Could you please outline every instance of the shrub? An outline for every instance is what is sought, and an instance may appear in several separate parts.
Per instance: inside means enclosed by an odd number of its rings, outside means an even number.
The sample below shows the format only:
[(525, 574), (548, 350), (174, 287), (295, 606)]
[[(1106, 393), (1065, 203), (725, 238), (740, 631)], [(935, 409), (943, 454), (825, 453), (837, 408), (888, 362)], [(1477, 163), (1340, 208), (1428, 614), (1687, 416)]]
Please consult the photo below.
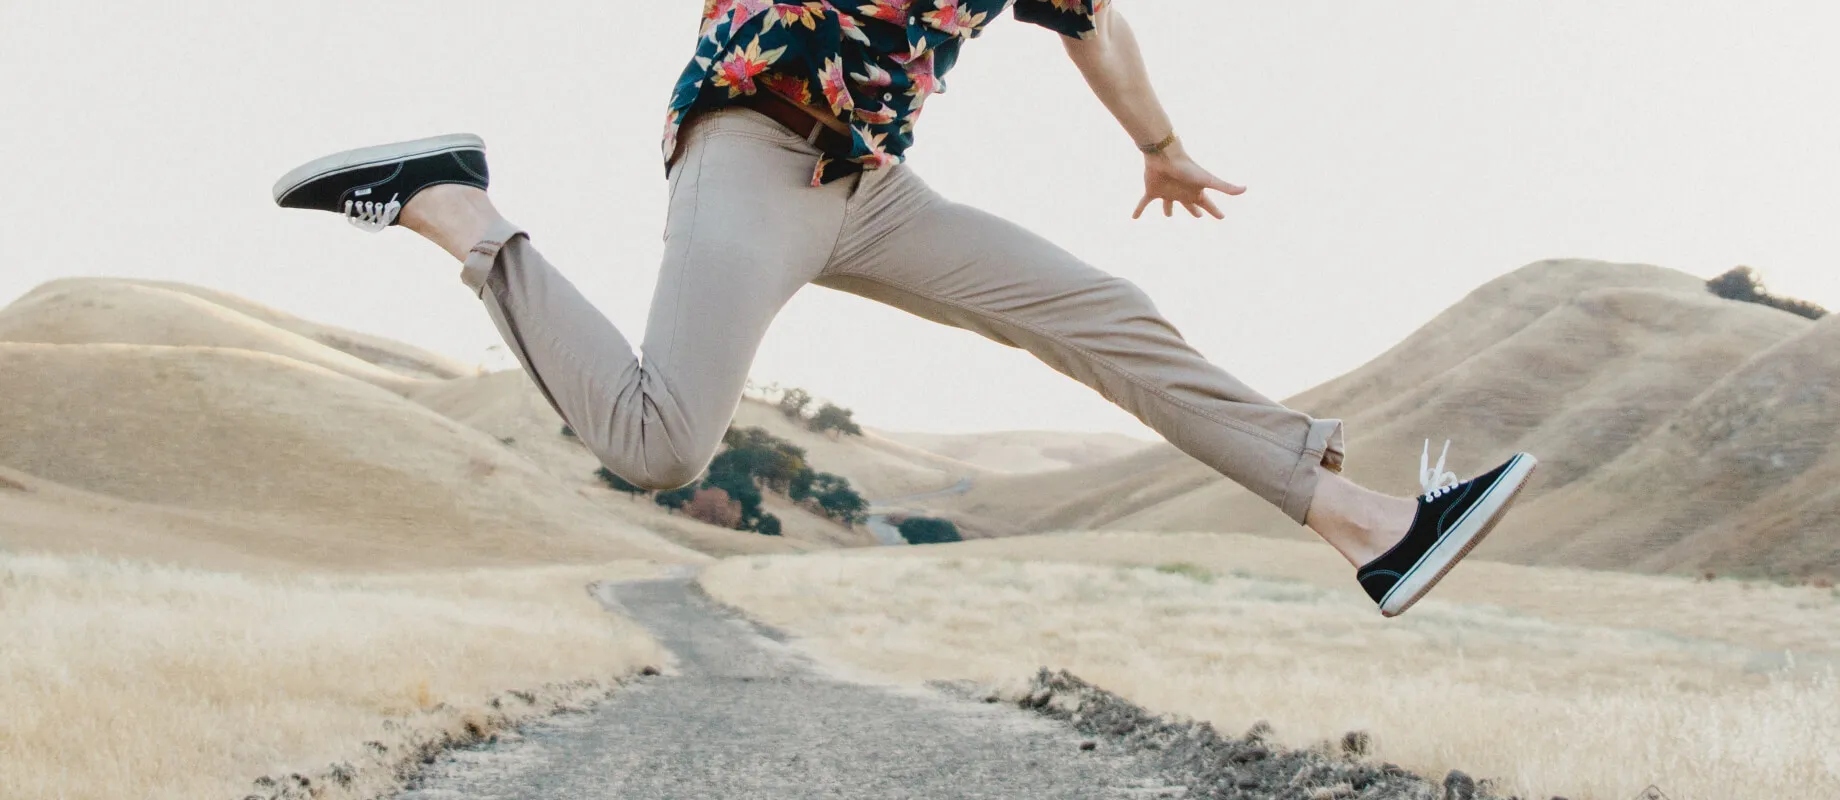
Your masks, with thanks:
[(771, 514), (762, 514), (761, 517), (757, 522), (754, 529), (760, 534), (770, 536), (781, 536), (781, 521), (775, 516)]
[(691, 500), (683, 509), (686, 514), (694, 519), (710, 524), (731, 529), (737, 528), (742, 518), (742, 508), (740, 503), (731, 499), (723, 489), (710, 487), (696, 490)]
[(712, 470), (702, 483), (702, 487), (719, 489), (725, 492), (728, 497), (739, 503), (740, 516), (735, 527), (739, 529), (752, 529), (761, 517), (762, 493), (751, 476), (744, 472)]
[(578, 438), (577, 435), (569, 425), (565, 424), (560, 428), (560, 435), (567, 438)]
[(682, 508), (692, 500), (697, 487), (693, 484), (691, 485), (668, 491), (657, 493), (654, 498), (654, 502), (659, 505), (675, 511)]
[(1734, 300), (1761, 304), (1811, 319), (1819, 319), (1826, 315), (1827, 310), (1818, 305), (1805, 301), (1771, 295), (1766, 291), (1761, 276), (1749, 266), (1738, 266), (1706, 282), (1708, 290), (1719, 297)]
[(897, 528), (901, 536), (910, 544), (937, 544), (963, 541), (954, 523), (947, 520), (921, 517), (911, 517), (901, 521)]
[(1215, 576), (1211, 571), (1204, 567), (1188, 562), (1173, 562), (1156, 565), (1155, 570), (1160, 573), (1184, 576), (1201, 583), (1212, 583)]

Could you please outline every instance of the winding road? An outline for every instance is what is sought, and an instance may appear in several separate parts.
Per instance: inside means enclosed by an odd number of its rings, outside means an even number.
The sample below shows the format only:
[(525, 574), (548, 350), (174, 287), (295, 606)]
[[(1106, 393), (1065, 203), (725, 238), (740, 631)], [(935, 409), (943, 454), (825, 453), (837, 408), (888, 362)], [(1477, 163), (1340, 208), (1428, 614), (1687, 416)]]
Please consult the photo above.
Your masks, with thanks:
[(1117, 798), (1181, 796), (1182, 788), (1161, 786), (1147, 761), (1106, 742), (1087, 750), (1072, 729), (1006, 703), (990, 704), (936, 690), (878, 684), (822, 665), (771, 630), (760, 627), (704, 598), (687, 577), (672, 580), (596, 585), (592, 590), (602, 602), (639, 620), (674, 654), (677, 664), (667, 674), (628, 685), (592, 711), (551, 718), (500, 744), (452, 752), (436, 761), (400, 800), (587, 800), (687, 798)]
[(952, 485), (941, 489), (880, 501), (870, 501), (871, 509), (882, 509), (868, 515), (866, 525), (881, 544), (891, 546), (908, 544), (895, 526), (889, 523), (887, 518), (890, 513), (905, 510), (900, 508), (901, 504), (940, 497), (965, 494), (973, 487), (973, 479), (967, 475)]

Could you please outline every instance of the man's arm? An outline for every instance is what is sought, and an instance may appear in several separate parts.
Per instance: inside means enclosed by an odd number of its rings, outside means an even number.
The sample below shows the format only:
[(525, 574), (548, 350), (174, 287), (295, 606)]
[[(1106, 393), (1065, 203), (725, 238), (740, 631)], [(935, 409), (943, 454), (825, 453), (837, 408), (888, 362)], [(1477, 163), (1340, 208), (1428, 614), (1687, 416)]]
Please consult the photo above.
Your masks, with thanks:
[[(1168, 141), (1175, 131), (1169, 117), (1155, 93), (1135, 35), (1124, 17), (1108, 2), (1097, 15), (1094, 35), (1086, 39), (1063, 38), (1066, 50), (1097, 97), (1138, 145), (1154, 145)], [(1218, 219), (1224, 216), (1204, 190), (1212, 189), (1234, 196), (1246, 190), (1216, 177), (1189, 159), (1179, 137), (1156, 153), (1144, 155), (1146, 192), (1133, 215), (1136, 219), (1152, 201), (1162, 199), (1166, 216), (1172, 216), (1174, 203), (1180, 203), (1198, 218), (1203, 208)]]

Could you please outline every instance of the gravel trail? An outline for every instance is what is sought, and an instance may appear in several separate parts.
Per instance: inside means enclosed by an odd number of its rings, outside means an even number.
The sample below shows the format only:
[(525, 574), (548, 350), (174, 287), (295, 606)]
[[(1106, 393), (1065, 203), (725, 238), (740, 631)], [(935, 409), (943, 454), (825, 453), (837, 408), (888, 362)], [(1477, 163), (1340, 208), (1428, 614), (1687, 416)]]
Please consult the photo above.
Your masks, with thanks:
[(870, 507), (876, 511), (866, 517), (866, 526), (882, 545), (903, 546), (908, 544), (896, 527), (888, 521), (889, 513), (901, 510), (902, 504), (914, 501), (939, 497), (966, 494), (973, 486), (973, 478), (968, 475), (949, 487), (890, 499), (870, 501)]
[(817, 663), (773, 633), (716, 606), (683, 579), (595, 586), (596, 597), (641, 621), (676, 655), (677, 665), (662, 675), (631, 684), (591, 711), (552, 718), (494, 745), (452, 752), (437, 760), (399, 800), (502, 800), (547, 798), (647, 800), (658, 798), (1129, 798), (1184, 796), (1183, 788), (1162, 786), (1149, 759), (1119, 742), (1086, 739), (1068, 726), (1011, 704), (986, 703), (945, 690), (878, 685)]

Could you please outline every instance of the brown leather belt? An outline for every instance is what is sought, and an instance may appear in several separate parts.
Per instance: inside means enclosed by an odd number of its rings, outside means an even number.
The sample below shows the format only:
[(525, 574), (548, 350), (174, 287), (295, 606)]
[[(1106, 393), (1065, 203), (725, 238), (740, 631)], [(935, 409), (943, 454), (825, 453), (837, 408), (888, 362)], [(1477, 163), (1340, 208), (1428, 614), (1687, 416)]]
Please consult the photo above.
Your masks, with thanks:
[[(763, 91), (738, 98), (730, 104), (755, 111), (771, 118), (792, 132), (810, 141), (824, 153), (833, 159), (847, 158), (851, 150), (851, 138), (826, 125), (791, 101), (767, 91)], [(818, 132), (814, 141), (813, 134), (815, 128)]]

